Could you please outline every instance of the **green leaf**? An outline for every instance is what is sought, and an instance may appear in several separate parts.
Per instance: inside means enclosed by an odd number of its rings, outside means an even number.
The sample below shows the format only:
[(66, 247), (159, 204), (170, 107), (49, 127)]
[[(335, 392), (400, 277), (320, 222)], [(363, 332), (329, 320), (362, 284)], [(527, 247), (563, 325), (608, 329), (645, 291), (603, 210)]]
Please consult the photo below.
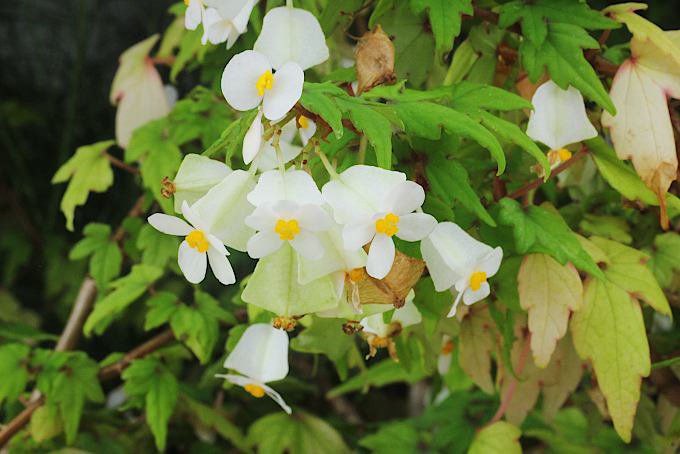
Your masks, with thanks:
[(524, 208), (515, 200), (504, 198), (499, 203), (501, 209), (498, 218), (501, 224), (513, 227), (515, 242), (518, 252), (525, 254), (531, 252), (545, 253), (550, 255), (563, 265), (570, 261), (578, 268), (596, 277), (604, 277), (601, 271), (583, 248), (574, 234), (559, 214), (538, 206), (531, 206)]
[(209, 46), (202, 45), (201, 38), (203, 34), (202, 26), (195, 30), (187, 30), (182, 36), (179, 43), (179, 50), (172, 65), (170, 73), (170, 78), (171, 82), (175, 82), (178, 74), (192, 61), (196, 59), (200, 61), (209, 48)]
[(65, 363), (60, 369), (46, 395), (48, 405), (57, 405), (63, 423), (67, 444), (71, 444), (75, 441), (84, 406), (86, 400), (100, 403), (104, 401), (105, 397), (98, 381), (99, 365), (81, 352), (67, 353), (67, 359)]
[(487, 110), (492, 110), (507, 111), (533, 108), (531, 102), (512, 92), (490, 85), (463, 81), (449, 87), (447, 95), (451, 103), (454, 108), (477, 108)]
[(206, 157), (212, 157), (219, 153), (225, 152), (225, 161), (228, 163), (234, 155), (240, 155), (243, 140), (248, 129), (254, 120), (257, 114), (257, 109), (253, 109), (245, 112), (236, 120), (229, 125), (221, 134), (219, 138), (201, 154)]
[(111, 228), (108, 224), (92, 223), (88, 223), (83, 230), (84, 238), (74, 245), (74, 246), (69, 253), (69, 260), (78, 260), (86, 257), (90, 255), (100, 247), (101, 247), (103, 242), (107, 241), (111, 233)]
[(660, 285), (664, 288), (668, 288), (671, 286), (674, 274), (680, 272), (680, 261), (677, 260), (680, 255), (680, 234), (673, 232), (668, 232), (655, 237), (653, 245), (652, 258), (649, 263)]
[(426, 168), (426, 173), (430, 186), (431, 191), (438, 197), (447, 202), (449, 206), (452, 206), (455, 200), (459, 202), (467, 209), (476, 214), (479, 219), (488, 224), (495, 227), (496, 223), (482, 204), (478, 196), (470, 184), (468, 173), (465, 169), (459, 162), (447, 159), (438, 154), (428, 161)]
[(482, 429), (475, 436), (467, 454), (521, 454), (522, 450), (519, 441), (522, 432), (515, 426), (509, 423), (503, 421), (499, 421)]
[(300, 102), (304, 108), (318, 115), (326, 121), (331, 128), (338, 139), (342, 137), (344, 130), (342, 123), (342, 112), (330, 95), (342, 96), (347, 94), (343, 90), (331, 83), (317, 83), (305, 82), (302, 95)]
[(286, 452), (300, 454), (317, 454), (321, 448), (324, 452), (341, 454), (351, 452), (338, 432), (326, 422), (305, 412), (296, 410), (295, 414), (291, 416), (281, 412), (274, 413), (260, 418), (251, 425), (248, 432), (248, 440), (251, 445), (257, 445), (259, 454), (282, 454)]
[(260, 259), (242, 294), (242, 300), (246, 302), (262, 308), (281, 316), (289, 316), (300, 315), (334, 308), (338, 302), (334, 284), (330, 275), (321, 278), (304, 285), (298, 283), (298, 261), (297, 254), (288, 244), (284, 244), (278, 251), (264, 258)]
[(77, 148), (73, 157), (60, 167), (52, 178), (52, 184), (69, 182), (61, 201), (60, 208), (66, 218), (66, 226), (68, 230), (73, 231), (74, 208), (85, 203), (90, 192), (105, 192), (113, 183), (113, 173), (109, 161), (104, 152), (113, 145), (114, 141), (109, 140)]
[(646, 263), (649, 259), (648, 255), (642, 252), (614, 241), (591, 236), (590, 240), (606, 254), (610, 261), (605, 266), (604, 273), (607, 279), (627, 292), (637, 299), (643, 300), (661, 314), (672, 316), (671, 309), (664, 293), (658, 284), (652, 272)]
[(32, 439), (39, 443), (50, 439), (58, 435), (63, 429), (63, 424), (59, 416), (58, 406), (45, 404), (38, 408), (31, 417), (29, 429)]
[(641, 378), (650, 375), (650, 356), (643, 318), (639, 303), (620, 287), (610, 282), (592, 278), (585, 281), (584, 306), (572, 317), (570, 325), (576, 350), (581, 358), (591, 360), (597, 379), (598, 385), (607, 400), (607, 406), (617, 432), (625, 442), (629, 442), (635, 414), (640, 394)]
[(135, 265), (127, 276), (118, 279), (109, 285), (114, 290), (96, 303), (93, 311), (86, 321), (83, 329), (86, 336), (90, 336), (93, 332), (97, 334), (102, 334), (115, 317), (122, 312), (133, 302), (147, 290), (145, 289), (162, 275), (162, 271), (158, 268), (148, 265)]
[(89, 267), (89, 273), (95, 279), (99, 292), (103, 291), (111, 280), (119, 275), (122, 263), (122, 255), (117, 243), (110, 238), (111, 228), (104, 224), (90, 223), (83, 230), (85, 237), (75, 245), (69, 254), (69, 259), (76, 260), (90, 256)]
[(180, 404), (183, 411), (189, 414), (189, 420), (195, 424), (197, 430), (211, 429), (218, 433), (222, 438), (230, 442), (242, 452), (248, 451), (248, 445), (245, 437), (238, 426), (231, 422), (227, 414), (204, 404), (183, 394), (180, 399)]
[(172, 201), (162, 195), (161, 190), (162, 186), (161, 184), (164, 177), (172, 178), (176, 173), (181, 162), (182, 156), (181, 152), (178, 146), (168, 141), (159, 141), (149, 152), (143, 159), (140, 166), (143, 184), (153, 193), (156, 200), (161, 206), (166, 213), (174, 213)]
[(386, 169), (390, 169), (392, 164), (392, 128), (389, 120), (369, 106), (355, 99), (348, 97), (344, 97), (335, 99), (337, 104), (349, 118), (353, 125), (365, 135), (375, 152), (378, 166)]
[(149, 309), (146, 315), (144, 329), (148, 331), (158, 327), (169, 321), (177, 310), (179, 309), (180, 301), (176, 295), (172, 293), (163, 291), (157, 293), (146, 302), (146, 304)]
[(372, 453), (383, 454), (389, 454), (397, 452), (418, 452), (419, 434), (414, 424), (410, 421), (398, 421), (388, 423), (380, 427), (377, 432), (364, 437), (359, 440), (359, 445), (370, 450)]
[(294, 350), (305, 353), (319, 354), (323, 354), (333, 361), (339, 374), (343, 380), (346, 379), (347, 369), (347, 356), (354, 346), (354, 342), (353, 337), (343, 333), (343, 319), (313, 317), (311, 325), (302, 331), (298, 336), (291, 340), (290, 347)]
[(442, 129), (451, 134), (459, 135), (473, 139), (483, 147), (490, 151), (498, 166), (498, 174), (504, 173), (506, 162), (502, 148), (495, 136), (476, 121), (472, 119), (463, 113), (441, 105), (429, 102), (403, 103), (394, 105), (393, 108), (404, 124), (406, 133), (431, 140), (440, 140)]
[(427, 9), (429, 21), (435, 41), (436, 48), (439, 53), (445, 53), (451, 50), (455, 38), (460, 34), (461, 24), (461, 15), (473, 15), (473, 9), (471, 0), (411, 0), (411, 5), (415, 12), (419, 13)]
[[(413, 367), (408, 372), (401, 364), (390, 359), (385, 359), (376, 364), (330, 390), (326, 395), (330, 398), (336, 397), (350, 392), (362, 390), (370, 386), (379, 387), (399, 382), (415, 383), (429, 374), (420, 367)], [(420, 364), (420, 361), (415, 364)]]
[(599, 49), (599, 43), (580, 27), (574, 25), (561, 23), (553, 23), (548, 26), (548, 35), (542, 43), (536, 44), (529, 40), (525, 40), (519, 45), (523, 64), (527, 71), (532, 82), (536, 82), (543, 75), (545, 70), (549, 71), (552, 80), (563, 89), (567, 89), (570, 84), (585, 95), (596, 102), (614, 116), (616, 112), (614, 105), (595, 71), (583, 54), (583, 49)]
[(25, 388), (29, 378), (29, 373), (27, 368), (30, 349), (27, 345), (15, 343), (0, 345), (0, 377), (3, 377), (0, 381), (0, 406), (5, 399), (12, 401), (18, 398)]
[(168, 423), (176, 405), (179, 393), (179, 385), (173, 374), (157, 359), (147, 358), (136, 360), (123, 372), (122, 377), (125, 381), (125, 392), (132, 397), (143, 397), (145, 404), (146, 421), (153, 433), (156, 445), (159, 451), (165, 451)]
[(145, 224), (140, 230), (137, 237), (136, 244), (137, 248), (142, 251), (142, 263), (162, 268), (166, 265), (168, 261), (176, 256), (179, 244), (177, 238), (161, 233), (148, 224)]

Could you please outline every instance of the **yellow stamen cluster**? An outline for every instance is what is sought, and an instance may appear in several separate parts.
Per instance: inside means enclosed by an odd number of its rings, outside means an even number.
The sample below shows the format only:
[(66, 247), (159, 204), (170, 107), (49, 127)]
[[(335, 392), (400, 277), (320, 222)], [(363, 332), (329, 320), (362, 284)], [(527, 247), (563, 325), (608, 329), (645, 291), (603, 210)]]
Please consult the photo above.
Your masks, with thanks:
[(297, 120), (299, 127), (299, 128), (306, 129), (309, 127), (309, 119), (306, 117), (302, 115)]
[(399, 221), (399, 217), (392, 213), (388, 213), (385, 217), (377, 220), (375, 224), (377, 233), (383, 233), (390, 237), (398, 233), (398, 229), (397, 225)]
[(356, 268), (347, 272), (347, 275), (350, 281), (355, 283), (360, 281), (364, 279), (366, 273), (364, 268)]
[(189, 6), (190, 0), (184, 0), (184, 4), (187, 6)]
[(486, 272), (480, 271), (475, 271), (470, 277), (470, 288), (474, 291), (478, 291), (481, 287), (482, 283), (487, 282), (487, 276)]
[(279, 236), (282, 241), (293, 240), (295, 236), (300, 233), (300, 228), (297, 220), (292, 219), (290, 220), (279, 219), (276, 224), (274, 230)]
[(197, 249), (199, 252), (203, 253), (207, 251), (209, 247), (209, 242), (206, 236), (203, 231), (199, 230), (192, 230), (185, 238), (190, 247)]
[(568, 150), (565, 148), (561, 148), (563, 149), (557, 150), (557, 152), (559, 157), (562, 162), (569, 160), (572, 156), (572, 153)]
[(244, 389), (254, 397), (256, 398), (260, 398), (264, 396), (265, 395), (265, 391), (261, 386), (254, 384), (248, 384), (246, 385), (245, 385)]
[(266, 90), (271, 90), (273, 86), (273, 75), (271, 71), (267, 70), (259, 77), (256, 83), (256, 88), (259, 96), (263, 96)]

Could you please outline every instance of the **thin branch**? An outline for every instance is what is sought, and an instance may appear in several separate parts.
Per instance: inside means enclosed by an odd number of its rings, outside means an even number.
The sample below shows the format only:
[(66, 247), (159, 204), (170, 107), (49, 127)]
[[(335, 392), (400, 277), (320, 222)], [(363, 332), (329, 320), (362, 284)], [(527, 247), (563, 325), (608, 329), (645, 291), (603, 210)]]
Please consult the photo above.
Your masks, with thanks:
[[(133, 206), (128, 213), (126, 218), (139, 217), (143, 212), (145, 198), (144, 194), (138, 198)], [(125, 234), (125, 230), (121, 222), (121, 224), (113, 234), (112, 240), (116, 242), (120, 242), (123, 238)]]
[[(498, 422), (503, 416), (507, 410), (512, 400), (518, 381), (516, 378), (512, 377), (507, 390), (501, 401), (501, 403), (497, 411), (489, 422), (484, 426), (486, 427)], [(519, 358), (516, 370), (517, 375), (520, 375), (524, 369), (530, 348), (531, 333), (528, 331), (524, 339), (524, 345)]]
[(139, 174), (139, 169), (124, 162), (112, 155), (108, 153), (104, 153), (107, 158), (113, 166), (121, 169), (129, 173), (134, 174)]
[(97, 291), (95, 281), (90, 277), (86, 277), (83, 281), (73, 306), (67, 323), (59, 339), (55, 348), (56, 351), (68, 351), (73, 349), (79, 340), (83, 325), (91, 310)]
[(129, 352), (122, 359), (117, 362), (100, 369), (98, 376), (101, 381), (110, 379), (122, 374), (122, 373), (134, 360), (142, 358), (154, 352), (163, 346), (175, 339), (174, 335), (171, 329), (167, 329), (156, 336), (145, 342)]
[[(550, 178), (551, 178), (561, 173), (570, 167), (583, 157), (588, 154), (586, 147), (582, 147), (578, 152), (573, 155), (570, 159), (562, 163), (551, 171)], [(543, 178), (538, 178), (513, 192), (507, 196), (508, 198), (515, 199), (522, 197), (530, 191), (539, 187), (545, 182)]]

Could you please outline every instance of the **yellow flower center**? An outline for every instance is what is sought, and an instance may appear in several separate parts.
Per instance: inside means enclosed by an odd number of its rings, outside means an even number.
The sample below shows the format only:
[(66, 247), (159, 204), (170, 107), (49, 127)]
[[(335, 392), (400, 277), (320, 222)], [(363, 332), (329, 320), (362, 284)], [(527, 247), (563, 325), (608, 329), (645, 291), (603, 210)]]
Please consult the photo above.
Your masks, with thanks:
[(259, 96), (263, 96), (266, 90), (271, 90), (273, 86), (273, 75), (271, 71), (267, 70), (259, 77), (256, 83), (256, 88)]
[(557, 150), (557, 152), (559, 157), (562, 162), (569, 160), (572, 156), (572, 153), (568, 150), (565, 148), (561, 148), (563, 149)]
[(184, 0), (184, 4), (187, 6), (189, 6), (190, 0)]
[(472, 274), (470, 278), (470, 288), (474, 291), (478, 291), (481, 287), (482, 283), (487, 282), (487, 275), (485, 272), (481, 271), (477, 271), (473, 273)]
[(209, 247), (209, 242), (206, 236), (203, 231), (199, 230), (192, 230), (185, 238), (190, 247), (197, 249), (199, 252), (203, 253), (207, 251)]
[(254, 384), (248, 384), (246, 385), (245, 385), (244, 389), (254, 397), (256, 398), (260, 398), (264, 396), (265, 395), (265, 391), (261, 386)]
[(279, 236), (282, 241), (294, 239), (295, 235), (299, 234), (300, 232), (298, 221), (293, 219), (289, 220), (279, 219), (276, 224), (274, 230)]
[(365, 272), (364, 268), (356, 268), (347, 272), (347, 276), (348, 276), (351, 282), (358, 282), (364, 279), (365, 273)]
[(298, 118), (298, 123), (299, 127), (303, 129), (307, 129), (309, 126), (309, 119), (306, 117), (302, 115)]
[(383, 233), (390, 237), (391, 237), (397, 233), (399, 229), (398, 229), (397, 225), (399, 221), (399, 217), (392, 213), (388, 213), (385, 217), (377, 220), (375, 224), (377, 233)]

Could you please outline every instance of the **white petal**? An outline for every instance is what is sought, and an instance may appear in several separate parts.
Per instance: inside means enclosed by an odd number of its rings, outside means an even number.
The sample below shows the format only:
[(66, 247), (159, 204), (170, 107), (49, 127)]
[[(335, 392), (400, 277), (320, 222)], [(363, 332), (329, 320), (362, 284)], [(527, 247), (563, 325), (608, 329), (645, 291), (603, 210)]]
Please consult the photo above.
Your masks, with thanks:
[(192, 206), (193, 210), (197, 212), (208, 231), (226, 245), (240, 251), (245, 251), (248, 239), (253, 235), (254, 231), (245, 224), (244, 219), (254, 210), (254, 206), (247, 201), (247, 195), (255, 185), (255, 176), (249, 172), (241, 170), (235, 170), (209, 191)]
[(359, 249), (372, 240), (376, 233), (375, 227), (375, 223), (371, 221), (372, 222), (361, 222), (350, 224), (345, 226), (342, 233), (345, 249), (352, 251)]
[(421, 240), (429, 235), (437, 225), (436, 219), (431, 215), (424, 213), (411, 213), (409, 214), (401, 215), (398, 224), (398, 231), (396, 235), (401, 239), (407, 241), (417, 241)]
[(436, 291), (441, 292), (452, 287), (459, 278), (460, 280), (460, 275), (453, 268), (449, 266), (443, 256), (443, 251), (433, 243), (432, 236), (424, 238), (421, 242), (421, 254), (426, 263), (430, 275), (433, 281)]
[(262, 143), (262, 137), (264, 130), (262, 123), (262, 111), (259, 110), (253, 122), (247, 131), (244, 137), (242, 150), (243, 160), (246, 165), (251, 163), (255, 158), (259, 151)]
[[(430, 240), (439, 254), (445, 265), (455, 274), (460, 278), (474, 271), (472, 268), (485, 256), (493, 250), (487, 245), (475, 239), (457, 225), (450, 222), (443, 222), (438, 224), (429, 236)], [(428, 271), (439, 264), (435, 260), (432, 264), (428, 263)], [(439, 273), (435, 270), (435, 274)]]
[[(240, 10), (233, 18), (232, 22), (234, 27), (239, 34), (245, 33), (249, 19), (249, 18), (254, 7), (257, 4), (258, 0), (247, 0), (244, 4), (244, 0), (239, 0), (237, 3), (243, 4), (242, 8)], [(228, 48), (232, 47), (228, 44)]]
[(179, 247), (178, 256), (178, 264), (186, 279), (191, 283), (198, 284), (205, 278), (207, 263), (206, 253), (200, 253), (197, 249), (190, 247), (186, 241), (183, 241)]
[(202, 43), (206, 44), (208, 41), (213, 44), (218, 44), (224, 42), (227, 38), (232, 27), (230, 22), (222, 18), (217, 10), (213, 8), (207, 8), (205, 11), (203, 22), (204, 33), (202, 37)]
[[(272, 145), (271, 141), (267, 142), (263, 142), (255, 160), (254, 159), (254, 164), (258, 170), (265, 172), (277, 168), (279, 164), (275, 149)], [(280, 147), (284, 165), (289, 162), (299, 155), (303, 148), (283, 142), (280, 142)]]
[(295, 137), (297, 130), (296, 119), (291, 120), (282, 127), (281, 129), (280, 142), (292, 143)]
[(272, 88), (264, 93), (263, 108), (264, 116), (270, 120), (277, 120), (284, 116), (297, 102), (301, 97), (304, 81), (304, 75), (303, 71), (299, 65), (293, 62), (287, 62), (281, 68), (277, 70), (273, 77)]
[(450, 368), (452, 360), (452, 353), (442, 354), (438, 355), (437, 368), (439, 375), (446, 375)]
[(332, 273), (338, 273), (336, 286), (344, 286), (345, 275), (345, 271), (366, 266), (367, 255), (362, 248), (349, 251), (344, 248), (340, 227), (336, 225), (333, 229), (316, 235), (323, 244), (324, 252), (322, 257), (318, 260), (313, 261), (307, 260), (302, 257), (298, 260), (298, 281), (303, 285), (322, 277)]
[(316, 232), (329, 230), (333, 225), (333, 221), (326, 211), (318, 205), (308, 204), (300, 205), (297, 215), (297, 219), (301, 228)]
[(171, 235), (182, 236), (188, 235), (193, 229), (191, 226), (184, 221), (176, 217), (160, 213), (156, 213), (148, 217), (148, 222), (157, 230), (163, 233)]
[(297, 62), (304, 70), (323, 62), (329, 58), (329, 51), (325, 41), (325, 37), (318, 21), (313, 14), (303, 9), (283, 7), (271, 9), (265, 16), (261, 32), (254, 46), (255, 50), (264, 54), (270, 59), (274, 68), (278, 69), (285, 63), (289, 61)]
[[(457, 312), (457, 308), (463, 296), (464, 292), (462, 291), (458, 292), (453, 305), (451, 309), (447, 315), (448, 319), (455, 316)], [(455, 290), (452, 290), (452, 294), (453, 292)]]
[(225, 19), (232, 19), (238, 15), (249, 3), (249, 0), (202, 0), (206, 6), (214, 8), (218, 10), (221, 16)]
[(229, 253), (223, 243), (215, 236), (207, 232), (206, 236), (210, 245), (213, 248), (222, 255), (229, 255)]
[(213, 273), (218, 280), (220, 282), (225, 285), (229, 285), (235, 283), (236, 281), (234, 273), (227, 256), (222, 254), (213, 248), (209, 248), (207, 252), (209, 262)]
[(359, 322), (363, 328), (363, 332), (374, 334), (381, 337), (385, 337), (388, 333), (388, 325), (384, 323), (382, 313), (378, 313), (364, 318)]
[(495, 275), (499, 269), (502, 259), (503, 255), (503, 251), (501, 247), (496, 247), (490, 252), (481, 259), (479, 266), (479, 271), (482, 271), (486, 273), (487, 278)]
[(308, 231), (303, 230), (292, 239), (289, 241), (291, 245), (296, 251), (300, 255), (309, 260), (317, 260), (323, 257), (324, 253), (323, 245), (316, 235)]
[(288, 373), (288, 336), (286, 332), (272, 327), (271, 325), (262, 323), (249, 326), (239, 340), (235, 348), (228, 356), (224, 364), (225, 368), (236, 370), (242, 374), (253, 378), (262, 383), (283, 379)]
[(250, 227), (259, 231), (269, 231), (273, 230), (279, 217), (272, 211), (270, 203), (257, 207), (252, 214), (245, 218), (244, 222)]
[(587, 118), (583, 97), (578, 90), (570, 86), (568, 90), (562, 90), (551, 79), (540, 86), (536, 91), (532, 99), (534, 110), (531, 114), (526, 132), (532, 139), (542, 142), (555, 151), (568, 145), (597, 136), (597, 131)]
[[(244, 387), (249, 384), (255, 384), (253, 379), (241, 375), (231, 374), (216, 374), (215, 377), (223, 378), (229, 382), (238, 386)], [(262, 386), (262, 383), (257, 385)]]
[(414, 293), (412, 289), (409, 293), (410, 299), (407, 296), (407, 301), (402, 307), (397, 309), (394, 313), (392, 317), (391, 321), (395, 322), (400, 322), (402, 327), (406, 327), (414, 325), (420, 323), (422, 320), (422, 316), (417, 308), (413, 302), (413, 297)]
[(194, 228), (199, 229), (206, 230), (205, 226), (197, 212), (185, 201), (184, 201), (182, 205), (182, 213), (184, 217)]
[(279, 235), (272, 231), (262, 231), (264, 232), (259, 232), (252, 236), (248, 242), (247, 246), (248, 254), (253, 258), (258, 259), (274, 253), (283, 245), (283, 241), (280, 239)]
[(392, 239), (384, 234), (380, 233), (376, 234), (370, 246), (366, 268), (367, 273), (371, 276), (377, 279), (383, 279), (389, 272), (393, 263), (395, 255), (395, 247)]
[(240, 111), (244, 111), (252, 109), (258, 106), (263, 98), (259, 95), (256, 86), (258, 79), (267, 71), (272, 69), (266, 57), (254, 51), (247, 50), (234, 56), (225, 67), (221, 80), (221, 87), (223, 95), (229, 104), (235, 109)]
[(192, 153), (185, 156), (173, 181), (175, 186), (174, 201), (174, 208), (176, 212), (180, 213), (182, 204), (185, 200), (190, 205), (192, 205), (213, 187), (222, 181), (225, 177), (231, 173), (231, 169), (227, 165), (222, 162), (199, 155), (199, 154)]
[(264, 384), (263, 388), (266, 394), (276, 402), (286, 413), (290, 415), (292, 411), (291, 407), (287, 405), (287, 404), (280, 394), (270, 387)]
[(393, 187), (388, 195), (384, 205), (386, 212), (391, 212), (400, 215), (410, 213), (421, 207), (425, 199), (425, 193), (423, 188), (419, 184), (412, 181), (405, 181)]
[(315, 134), (317, 127), (315, 122), (309, 119), (307, 119), (308, 125), (306, 128), (299, 128), (299, 132), (301, 139), (302, 144), (307, 145), (308, 140)]
[(346, 224), (365, 219), (379, 212), (385, 212), (384, 201), (395, 185), (407, 180), (404, 173), (382, 169), (374, 166), (356, 165), (347, 169), (336, 179), (329, 181), (322, 189), (323, 197), (332, 208), (336, 221), (341, 224)]
[(324, 201), (312, 177), (302, 170), (290, 170), (283, 174), (277, 170), (272, 170), (262, 174), (254, 190), (248, 194), (248, 199), (253, 205), (258, 206), (267, 203), (272, 203), (281, 200), (290, 200), (302, 204), (309, 203), (318, 205), (322, 205)]
[(189, 30), (195, 30), (202, 21), (202, 8), (200, 0), (190, 0), (185, 12), (185, 27)]
[(490, 287), (487, 282), (483, 282), (478, 290), (474, 291), (468, 287), (464, 292), (463, 297), (463, 301), (465, 305), (470, 305), (482, 300), (487, 297), (490, 293)]

